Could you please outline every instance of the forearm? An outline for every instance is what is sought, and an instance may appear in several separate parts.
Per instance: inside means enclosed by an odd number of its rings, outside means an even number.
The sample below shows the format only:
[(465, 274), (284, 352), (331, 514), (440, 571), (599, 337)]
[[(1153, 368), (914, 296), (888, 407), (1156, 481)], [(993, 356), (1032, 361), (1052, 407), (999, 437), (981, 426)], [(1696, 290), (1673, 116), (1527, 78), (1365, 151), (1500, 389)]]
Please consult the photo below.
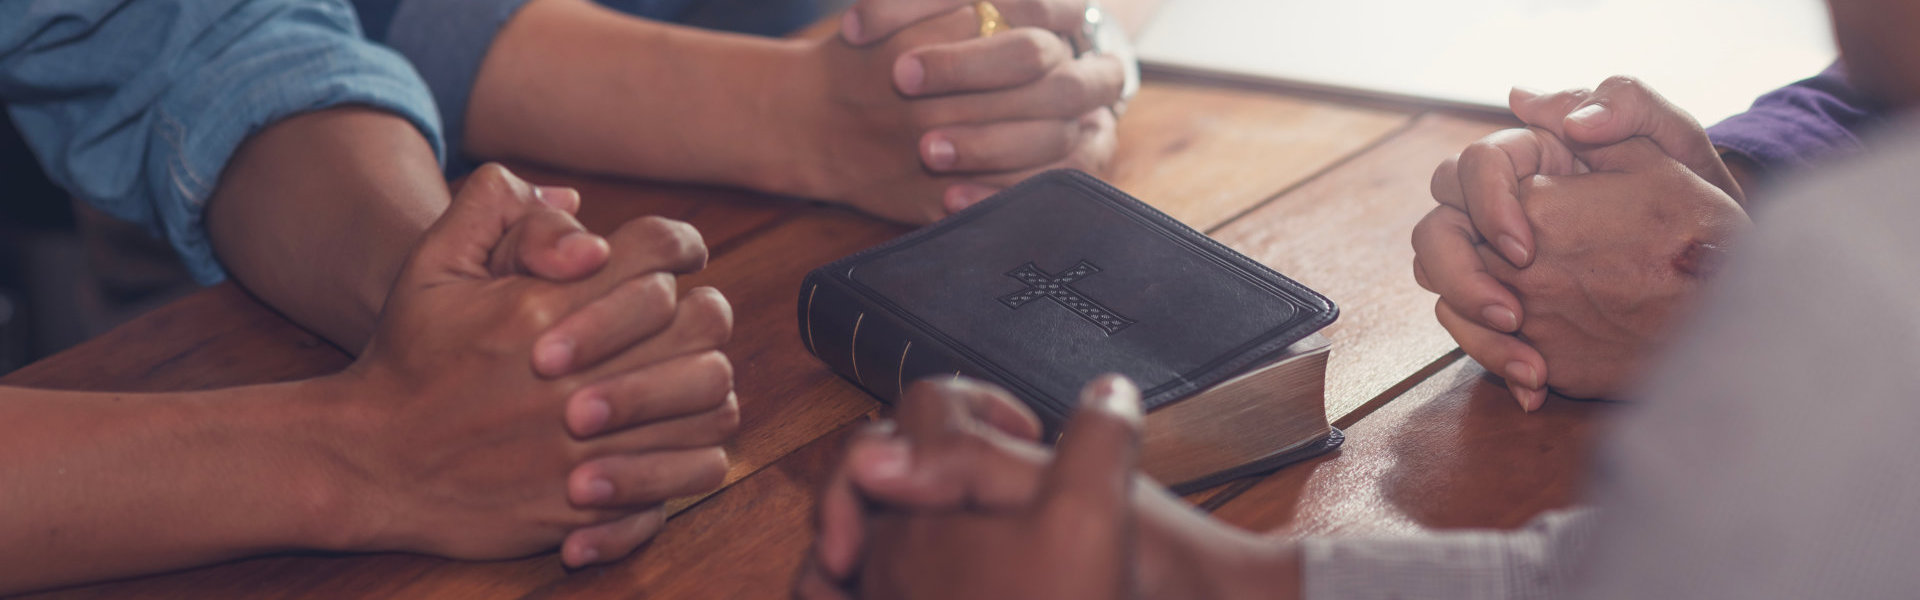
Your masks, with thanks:
[(449, 195), (430, 145), (408, 120), (378, 110), (346, 107), (312, 112), (282, 120), (254, 135), (233, 155), (206, 210), (207, 226), (217, 257), (236, 281), (289, 318), (357, 355), (368, 339), (398, 270), (420, 235), (448, 207)]
[(794, 107), (823, 98), (826, 91), (806, 88), (808, 79), (823, 79), (809, 63), (809, 42), (760, 38), (700, 30), (627, 17), (584, 0), (535, 0), (521, 9), (496, 37), (482, 65), (467, 111), (465, 153), (485, 159), (514, 159), (561, 165), (574, 169), (638, 177), (740, 186), (769, 191), (804, 192), (804, 146), (789, 129), (806, 120)]
[(329, 443), (321, 432), (332, 430), (319, 411), (327, 379), (199, 392), (152, 394), (77, 392), (0, 388), (0, 509), (0, 594), (192, 566), (251, 554), (297, 548), (334, 549), (349, 543), (345, 501), (354, 496), (339, 492)]
[(1155, 485), (1139, 485), (1135, 493), (1137, 528), (1139, 598), (1227, 600), (1289, 600), (1301, 597), (1301, 567), (1297, 549), (1290, 539), (1255, 535), (1213, 519)]

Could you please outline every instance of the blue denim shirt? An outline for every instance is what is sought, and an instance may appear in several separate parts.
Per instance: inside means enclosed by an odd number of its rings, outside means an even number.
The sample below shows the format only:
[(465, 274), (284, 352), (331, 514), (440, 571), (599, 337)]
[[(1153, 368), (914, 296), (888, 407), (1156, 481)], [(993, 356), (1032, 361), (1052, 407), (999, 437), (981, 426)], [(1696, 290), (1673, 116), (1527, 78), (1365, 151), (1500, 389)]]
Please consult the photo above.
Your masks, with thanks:
[(225, 278), (203, 226), (203, 210), (229, 158), (247, 137), (276, 120), (307, 111), (349, 104), (385, 109), (412, 121), (443, 158), (438, 117), (430, 93), (406, 59), (361, 37), (353, 8), (343, 0), (0, 0), (0, 96), (18, 129), (52, 180), (80, 199), (116, 217), (147, 225), (171, 243), (198, 282), (213, 283)]
[[(448, 177), (462, 176), (479, 164), (460, 155), (467, 105), (484, 58), (496, 34), (528, 0), (352, 0), (372, 39), (390, 46), (412, 61), (430, 86), (444, 120), (447, 147), (453, 150), (446, 161)], [(639, 18), (759, 35), (783, 35), (818, 18), (819, 4), (814, 0), (595, 0), (603, 6)]]

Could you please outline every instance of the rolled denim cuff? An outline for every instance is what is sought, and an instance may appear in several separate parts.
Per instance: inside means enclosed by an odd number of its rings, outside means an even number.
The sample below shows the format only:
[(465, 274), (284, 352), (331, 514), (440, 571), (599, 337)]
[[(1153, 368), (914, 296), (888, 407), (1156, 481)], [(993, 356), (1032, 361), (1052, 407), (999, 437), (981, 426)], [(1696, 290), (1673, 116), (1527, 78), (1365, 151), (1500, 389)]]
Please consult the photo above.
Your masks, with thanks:
[(181, 67), (182, 74), (158, 100), (145, 168), (148, 189), (155, 202), (158, 224), (197, 281), (211, 285), (227, 276), (214, 255), (204, 224), (204, 210), (226, 166), (245, 139), (275, 122), (300, 113), (348, 105), (374, 107), (410, 120), (441, 157), (446, 155), (439, 137), (439, 119), (429, 95), (410, 65), (394, 53), (359, 37), (353, 14), (343, 3), (309, 2), (276, 6), (273, 22), (237, 38), (210, 60)]

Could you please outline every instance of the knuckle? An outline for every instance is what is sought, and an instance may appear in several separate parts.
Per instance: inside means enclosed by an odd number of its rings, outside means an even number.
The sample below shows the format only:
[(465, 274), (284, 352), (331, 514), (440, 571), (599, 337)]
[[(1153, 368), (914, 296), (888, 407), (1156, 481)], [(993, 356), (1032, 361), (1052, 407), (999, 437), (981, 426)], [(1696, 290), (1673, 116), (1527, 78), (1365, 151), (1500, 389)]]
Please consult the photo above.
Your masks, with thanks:
[(524, 200), (531, 196), (531, 187), (508, 169), (499, 163), (489, 162), (478, 169), (470, 176), (467, 186), (479, 186), (479, 190), (485, 193), (497, 194)]
[(1412, 243), (1417, 253), (1424, 251), (1430, 251), (1436, 246), (1437, 236), (1443, 232), (1448, 225), (1445, 212), (1439, 209), (1431, 211), (1414, 226), (1412, 233)]
[(1442, 161), (1435, 169), (1430, 181), (1430, 191), (1436, 200), (1440, 199), (1443, 195), (1450, 195), (1458, 185), (1458, 164), (1461, 158), (1460, 154), (1455, 154)]
[(1553, 93), (1550, 97), (1557, 105), (1569, 105), (1583, 102), (1587, 99), (1591, 92), (1583, 88), (1570, 88)]
[(496, 162), (488, 162), (477, 168), (468, 178), (468, 185), (499, 186), (510, 186), (510, 172), (503, 166)]
[(688, 316), (692, 321), (694, 339), (709, 343), (711, 347), (717, 347), (724, 344), (730, 339), (733, 326), (733, 316), (731, 307), (727, 300), (714, 288), (702, 287), (692, 291), (684, 304), (690, 312)]
[(537, 290), (529, 290), (515, 297), (512, 301), (512, 309), (515, 320), (535, 330), (544, 330), (556, 324), (563, 316), (560, 303), (553, 295)]
[(723, 353), (717, 350), (712, 350), (703, 353), (695, 358), (696, 364), (695, 369), (707, 374), (706, 385), (707, 390), (717, 395), (724, 395), (733, 389), (735, 374), (730, 359)]
[(732, 394), (728, 394), (721, 405), (715, 411), (712, 418), (712, 424), (719, 440), (728, 438), (738, 431), (741, 420), (740, 408), (736, 398)]
[(675, 265), (695, 269), (704, 267), (707, 257), (707, 249), (701, 236), (695, 228), (684, 222), (656, 216), (638, 218), (621, 227), (621, 232), (632, 231), (625, 237), (638, 238), (633, 241), (639, 244), (648, 254), (664, 259)]
[(677, 282), (673, 276), (667, 273), (655, 272), (621, 283), (620, 295), (631, 299), (631, 303), (624, 308), (649, 312), (670, 314), (676, 307)]
[(1088, 102), (1088, 93), (1084, 82), (1064, 71), (1055, 71), (1044, 79), (1042, 89), (1046, 96), (1044, 104), (1065, 110), (1058, 111), (1066, 114), (1077, 115), (1092, 107)]
[(1597, 91), (1645, 91), (1645, 85), (1642, 81), (1632, 75), (1614, 75), (1605, 79), (1597, 89)]
[(716, 489), (724, 483), (730, 466), (729, 457), (723, 448), (715, 447), (701, 451), (701, 464), (694, 478), (695, 485), (702, 492)]
[(1076, 115), (1093, 108), (1110, 104), (1105, 97), (1104, 88), (1100, 78), (1085, 76), (1082, 72), (1071, 70), (1065, 70), (1061, 79), (1067, 83), (1067, 87), (1070, 91), (1068, 96), (1073, 102), (1068, 106), (1074, 106), (1080, 109), (1070, 114)]
[(1490, 136), (1473, 142), (1463, 149), (1459, 156), (1455, 167), (1461, 170), (1470, 170), (1475, 166), (1481, 164), (1502, 153), (1501, 149)]
[(1043, 31), (1031, 29), (1017, 30), (1020, 35), (1008, 36), (1009, 44), (1007, 64), (1017, 72), (1029, 77), (1039, 75), (1047, 69), (1052, 61), (1051, 48), (1041, 36), (1051, 36)]

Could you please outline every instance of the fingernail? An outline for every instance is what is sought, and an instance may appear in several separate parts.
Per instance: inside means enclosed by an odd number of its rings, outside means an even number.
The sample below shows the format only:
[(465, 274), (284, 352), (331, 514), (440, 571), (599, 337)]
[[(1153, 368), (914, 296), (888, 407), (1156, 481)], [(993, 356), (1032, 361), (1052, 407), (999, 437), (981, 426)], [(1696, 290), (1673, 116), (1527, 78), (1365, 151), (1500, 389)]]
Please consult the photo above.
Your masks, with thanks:
[(1511, 332), (1517, 330), (1519, 326), (1517, 315), (1511, 310), (1500, 304), (1486, 306), (1482, 312), (1483, 318), (1491, 325), (1497, 329), (1506, 332)]
[(1518, 240), (1509, 235), (1501, 235), (1498, 242), (1505, 257), (1517, 267), (1527, 265), (1530, 252)]
[(863, 470), (871, 477), (879, 479), (898, 479), (906, 476), (909, 471), (911, 458), (910, 452), (903, 441), (889, 440), (866, 446)]
[(586, 392), (585, 397), (580, 400), (576, 401), (576, 406), (574, 423), (577, 436), (584, 437), (594, 435), (602, 431), (610, 418), (610, 404), (597, 392)]
[(1574, 123), (1591, 128), (1606, 124), (1611, 118), (1611, 112), (1600, 104), (1589, 104), (1568, 115), (1568, 120)]
[(579, 256), (599, 253), (609, 249), (604, 239), (597, 235), (584, 231), (577, 231), (564, 235), (555, 242), (555, 249), (564, 256)]
[(574, 202), (575, 192), (571, 188), (556, 186), (534, 186), (535, 199), (546, 206), (569, 212), (578, 205)]
[(1131, 381), (1120, 375), (1104, 375), (1096, 379), (1083, 390), (1081, 401), (1083, 406), (1093, 406), (1098, 405), (1111, 412), (1125, 416), (1139, 416), (1141, 409), (1136, 395), (1137, 391)]
[(551, 375), (556, 375), (564, 373), (570, 365), (575, 347), (574, 343), (571, 339), (561, 338), (542, 343), (535, 351), (535, 361), (542, 372)]
[(844, 14), (841, 23), (841, 34), (848, 42), (856, 44), (862, 43), (861, 32), (861, 24), (857, 13), (850, 10)]
[(1537, 411), (1544, 404), (1545, 390), (1529, 388), (1513, 390), (1515, 397), (1525, 412), (1529, 413)]
[(584, 504), (591, 505), (597, 505), (610, 501), (613, 497), (614, 489), (613, 485), (609, 480), (602, 478), (597, 478), (590, 481), (587, 485), (586, 495)]
[(945, 192), (943, 199), (943, 203), (949, 214), (957, 213), (978, 203), (989, 197), (995, 192), (991, 189), (967, 184), (956, 184), (948, 187)]
[(928, 167), (934, 170), (941, 171), (952, 169), (957, 159), (955, 145), (948, 139), (938, 135), (931, 137), (927, 147), (927, 157)]
[(1536, 371), (1528, 364), (1522, 361), (1512, 361), (1506, 366), (1505, 373), (1508, 380), (1513, 383), (1530, 389), (1539, 387)]
[(894, 77), (896, 85), (903, 94), (914, 95), (921, 93), (925, 79), (925, 70), (921, 60), (915, 56), (907, 55), (899, 58), (894, 67)]

